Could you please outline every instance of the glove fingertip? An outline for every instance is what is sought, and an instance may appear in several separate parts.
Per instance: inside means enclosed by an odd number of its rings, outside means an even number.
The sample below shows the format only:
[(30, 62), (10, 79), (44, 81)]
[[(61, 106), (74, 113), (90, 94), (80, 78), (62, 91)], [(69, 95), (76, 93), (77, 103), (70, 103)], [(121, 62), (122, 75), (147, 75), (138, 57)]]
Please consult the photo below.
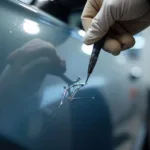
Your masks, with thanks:
[(94, 43), (86, 39), (84, 39), (84, 43), (87, 45), (92, 45)]
[(91, 29), (91, 27), (87, 32), (84, 38), (84, 43), (88, 45), (89, 45), (93, 44), (97, 42), (103, 38), (103, 35), (104, 37), (106, 33), (100, 31), (95, 29)]
[(89, 38), (87, 35), (86, 37), (85, 35), (84, 42), (86, 45), (91, 45), (97, 42), (101, 39), (101, 37), (97, 37)]
[(117, 52), (112, 52), (112, 55), (117, 56), (119, 55), (121, 51), (115, 51)]

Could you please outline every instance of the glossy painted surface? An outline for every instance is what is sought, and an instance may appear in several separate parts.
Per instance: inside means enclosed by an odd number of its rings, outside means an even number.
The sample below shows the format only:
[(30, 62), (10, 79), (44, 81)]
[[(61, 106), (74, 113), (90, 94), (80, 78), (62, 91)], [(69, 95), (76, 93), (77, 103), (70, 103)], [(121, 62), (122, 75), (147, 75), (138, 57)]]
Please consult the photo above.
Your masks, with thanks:
[[(68, 150), (87, 149), (95, 149), (110, 150), (126, 141), (130, 139), (134, 142), (139, 130), (140, 130), (145, 108), (144, 105), (145, 96), (143, 92), (143, 86), (139, 79), (135, 84), (128, 79), (130, 66), (129, 64), (122, 65), (117, 62), (117, 58), (110, 55), (104, 52), (101, 52), (100, 59), (90, 80), (87, 86), (82, 89), (77, 96), (86, 98), (83, 99), (75, 100), (71, 102), (65, 101), (62, 107), (58, 108), (64, 89), (67, 84), (59, 76), (55, 76), (46, 72), (41, 66), (33, 70), (26, 76), (20, 78), (16, 75), (15, 70), (12, 71), (10, 66), (7, 61), (8, 56), (17, 49), (21, 47), (26, 43), (34, 39), (41, 39), (53, 44), (56, 48), (58, 53), (66, 62), (66, 76), (73, 81), (79, 76), (81, 76), (81, 82), (85, 80), (89, 57), (89, 56), (82, 51), (88, 49), (82, 42), (81, 31), (76, 30), (71, 28), (54, 18), (44, 13), (39, 10), (13, 0), (12, 1), (0, 0), (0, 17), (4, 19), (0, 24), (0, 63), (1, 79), (0, 88), (1, 92), (0, 111), (0, 133), (31, 149), (36, 149), (46, 150), (50, 149), (55, 150), (64, 149)], [(138, 95), (134, 97), (130, 94), (133, 90), (137, 90)], [(136, 129), (131, 127), (135, 122), (138, 127)], [(52, 70), (57, 67), (54, 63)], [(94, 101), (91, 97), (95, 97)], [(130, 130), (134, 131), (132, 134)]]

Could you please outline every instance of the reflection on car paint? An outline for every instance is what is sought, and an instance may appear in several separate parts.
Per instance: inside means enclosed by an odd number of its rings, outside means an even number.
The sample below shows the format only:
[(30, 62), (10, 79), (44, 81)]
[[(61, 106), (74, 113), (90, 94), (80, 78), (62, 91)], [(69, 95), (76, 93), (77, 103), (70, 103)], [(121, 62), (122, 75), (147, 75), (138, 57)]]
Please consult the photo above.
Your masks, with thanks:
[[(128, 61), (123, 60), (120, 64), (114, 61), (114, 57), (112, 57), (102, 51), (102, 56), (98, 63), (92, 78), (87, 86), (83, 87), (79, 93), (75, 94), (71, 102), (66, 98), (70, 97), (67, 95), (63, 106), (59, 109), (58, 108), (64, 88), (65, 83), (63, 81), (67, 83), (66, 89), (75, 82), (71, 79), (75, 79), (80, 74), (84, 80), (84, 78), (88, 60), (88, 55), (90, 55), (90, 48), (82, 45), (84, 31), (81, 31), (72, 29), (48, 15), (28, 9), (27, 11), (25, 5), (15, 5), (9, 1), (0, 1), (0, 3), (2, 18), (8, 18), (1, 22), (1, 34), (1, 64), (3, 71), (0, 78), (0, 86), (1, 102), (0, 117), (1, 121), (0, 128), (0, 132), (16, 140), (17, 143), (24, 144), (35, 149), (41, 149), (45, 150), (50, 149), (66, 149), (64, 150), (88, 149), (89, 145), (93, 150), (93, 143), (101, 149), (106, 150), (111, 149), (112, 138), (118, 137), (117, 143), (124, 143), (122, 133), (131, 133), (127, 130), (130, 129), (136, 134), (137, 132), (134, 126), (131, 126), (131, 122), (136, 116), (138, 110), (140, 114), (138, 119), (139, 123), (143, 113), (138, 108), (144, 103), (142, 98), (142, 102), (138, 101), (140, 95), (136, 96), (134, 101), (130, 100), (128, 94), (128, 88), (132, 86), (127, 82), (129, 81), (126, 75), (126, 71), (128, 74)], [(47, 63), (54, 58), (51, 54), (48, 55), (44, 53), (43, 49), (40, 51), (46, 58), (33, 61), (31, 53), (33, 47), (36, 50), (41, 42), (36, 42), (34, 46), (30, 46), (23, 50), (22, 46), (33, 38), (38, 38), (45, 40), (54, 45), (57, 46), (57, 51), (60, 55), (67, 63), (67, 71), (65, 74), (69, 79), (65, 78), (62, 82), (61, 72), (59, 74), (60, 68), (57, 70), (56, 62), (51, 66)], [(12, 61), (16, 64), (8, 62), (8, 65), (4, 64), (3, 68), (3, 60), (8, 60), (6, 57), (10, 55), (12, 51), (16, 53), (17, 48), (21, 49), (17, 55)], [(121, 131), (121, 135), (113, 137), (111, 133), (115, 129), (117, 129), (116, 133)], [(28, 25), (37, 26), (32, 30)], [(134, 72), (139, 75), (139, 71), (134, 68)], [(141, 91), (141, 83), (136, 86), (140, 87), (139, 91)], [(45, 75), (49, 74), (47, 80), (45, 80)], [(75, 91), (71, 89), (71, 94), (74, 94)], [(40, 32), (36, 33), (38, 28), (39, 26)], [(67, 145), (71, 145), (71, 147), (67, 149)], [(126, 65), (122, 67), (119, 65), (121, 64)], [(122, 128), (123, 124), (127, 129)], [(20, 75), (20, 70), (18, 64), (22, 71)], [(56, 138), (57, 142), (52, 139)], [(38, 54), (38, 58), (42, 55)], [(138, 105), (139, 106), (133, 105), (133, 103)], [(25, 58), (25, 63), (23, 63)]]
[(40, 28), (38, 23), (28, 19), (24, 19), (23, 28), (26, 33), (33, 34), (38, 34), (40, 32)]

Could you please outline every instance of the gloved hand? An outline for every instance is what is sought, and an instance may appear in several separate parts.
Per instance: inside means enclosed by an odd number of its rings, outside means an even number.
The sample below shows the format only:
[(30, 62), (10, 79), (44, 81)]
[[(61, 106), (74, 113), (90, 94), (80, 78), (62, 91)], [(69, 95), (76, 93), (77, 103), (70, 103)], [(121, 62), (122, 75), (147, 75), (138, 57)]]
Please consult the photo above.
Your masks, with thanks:
[(83, 11), (81, 19), (82, 19), (83, 26), (87, 33), (85, 37), (85, 43), (89, 45), (94, 43), (100, 40), (103, 36), (107, 34), (107, 38), (104, 47), (105, 50), (115, 55), (117, 55), (123, 50), (130, 48), (135, 44), (135, 39), (134, 41), (133, 35), (141, 31), (150, 25), (150, 6), (148, 2), (148, 0), (88, 0)]

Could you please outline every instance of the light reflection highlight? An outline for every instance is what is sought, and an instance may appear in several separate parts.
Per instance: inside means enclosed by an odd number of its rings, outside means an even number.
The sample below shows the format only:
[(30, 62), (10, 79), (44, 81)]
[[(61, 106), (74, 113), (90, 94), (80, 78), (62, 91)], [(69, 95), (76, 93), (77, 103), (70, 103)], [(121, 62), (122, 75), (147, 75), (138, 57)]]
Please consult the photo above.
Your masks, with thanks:
[(41, 31), (40, 30), (39, 24), (31, 20), (25, 19), (24, 18), (23, 28), (26, 33), (33, 34), (37, 34)]
[(131, 73), (133, 76), (139, 78), (137, 77), (141, 77), (142, 73), (142, 71), (140, 67), (136, 66), (131, 69)]
[(143, 37), (140, 35), (135, 35), (134, 38), (135, 38), (135, 42), (136, 42), (134, 46), (135, 47), (130, 48), (133, 49), (143, 49), (145, 45), (145, 41), (144, 37)]
[(81, 48), (84, 53), (88, 55), (91, 55), (93, 49), (93, 45), (89, 45), (83, 44)]
[(79, 30), (78, 33), (80, 36), (85, 37), (85, 33), (86, 34), (84, 30)]
[(31, 4), (32, 0), (19, 0), (22, 2), (27, 4)]

